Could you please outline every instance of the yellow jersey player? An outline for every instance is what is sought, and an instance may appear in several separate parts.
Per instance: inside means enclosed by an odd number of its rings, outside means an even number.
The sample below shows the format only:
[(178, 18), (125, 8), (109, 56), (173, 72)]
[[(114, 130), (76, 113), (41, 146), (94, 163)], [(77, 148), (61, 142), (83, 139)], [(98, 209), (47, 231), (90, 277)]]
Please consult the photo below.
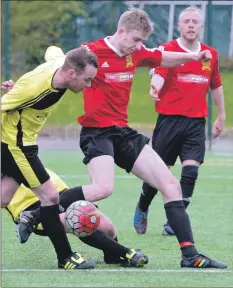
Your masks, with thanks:
[(94, 263), (85, 261), (79, 254), (73, 253), (69, 243), (63, 226), (59, 217), (59, 195), (48, 174), (38, 156), (38, 147), (36, 144), (37, 136), (47, 119), (61, 99), (67, 89), (76, 93), (79, 92), (91, 84), (92, 79), (96, 76), (98, 65), (97, 58), (95, 54), (82, 47), (70, 51), (66, 56), (57, 56), (24, 75), (17, 81), (12, 89), (2, 97), (1, 113), (5, 114), (2, 124), (2, 140), (1, 144), (2, 154), (2, 208), (6, 207), (10, 202), (15, 192), (22, 183), (29, 188), (37, 195), (40, 200), (41, 204), (40, 210), (41, 222), (46, 233), (50, 239), (56, 251), (58, 262), (58, 267), (62, 269), (86, 269), (95, 267)]
[[(94, 247), (103, 251), (104, 259), (107, 264), (120, 264), (139, 267), (148, 262), (148, 258), (140, 252), (133, 249), (130, 249), (119, 244), (117, 238), (116, 230), (113, 224), (103, 213), (100, 212), (100, 223), (97, 231), (90, 236), (79, 239), (88, 245)], [(28, 239), (29, 234), (22, 234), (19, 230), (23, 225), (27, 225), (27, 230), (31, 231), (38, 235), (47, 236), (40, 222), (40, 202), (38, 197), (28, 188), (22, 184), (17, 190), (8, 206), (6, 208), (11, 215), (13, 220), (17, 225), (17, 229), (19, 237), (21, 243), (25, 243)], [(49, 175), (52, 182), (59, 193), (60, 199), (60, 205), (65, 211), (71, 203), (80, 200), (79, 194), (77, 192), (78, 187), (70, 188), (62, 181), (60, 177), (47, 168), (46, 170)], [(63, 224), (67, 233), (65, 222), (65, 213), (60, 213), (60, 219)], [(19, 224), (19, 218), (21, 214), (28, 220)], [(133, 252), (134, 256), (130, 257)]]

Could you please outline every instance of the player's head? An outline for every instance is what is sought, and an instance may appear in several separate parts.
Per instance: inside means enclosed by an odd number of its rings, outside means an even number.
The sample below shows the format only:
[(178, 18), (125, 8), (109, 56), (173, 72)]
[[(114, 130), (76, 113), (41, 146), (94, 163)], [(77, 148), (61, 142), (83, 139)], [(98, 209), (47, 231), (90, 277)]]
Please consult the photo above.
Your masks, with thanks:
[(142, 45), (143, 41), (147, 40), (149, 35), (153, 32), (153, 24), (150, 19), (147, 13), (140, 9), (132, 8), (122, 14), (119, 20), (117, 32), (120, 50), (125, 54), (129, 54), (137, 50), (140, 50)]
[(96, 76), (98, 67), (98, 63), (97, 56), (93, 52), (89, 51), (84, 47), (79, 47), (68, 52), (64, 63), (61, 69), (65, 72), (66, 82), (66, 88), (67, 88), (76, 93), (80, 92), (82, 90), (86, 87), (90, 87), (92, 79)]
[(181, 12), (179, 16), (178, 23), (178, 29), (180, 33), (181, 37), (182, 37), (189, 41), (193, 41), (198, 39), (202, 28), (203, 26), (203, 19), (201, 13), (201, 12), (198, 8), (192, 7), (188, 7)]

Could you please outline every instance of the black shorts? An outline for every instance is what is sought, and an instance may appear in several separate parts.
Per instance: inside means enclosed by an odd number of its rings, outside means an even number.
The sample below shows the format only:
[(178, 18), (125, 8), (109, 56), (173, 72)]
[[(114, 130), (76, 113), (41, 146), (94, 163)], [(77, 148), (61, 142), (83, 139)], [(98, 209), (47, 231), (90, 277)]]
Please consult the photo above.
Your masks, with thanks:
[(173, 166), (179, 156), (182, 163), (185, 160), (195, 160), (201, 163), (205, 162), (204, 161), (205, 149), (205, 142), (206, 138), (205, 133), (205, 126), (206, 122), (205, 118), (189, 118), (184, 116), (174, 115), (166, 115), (160, 114), (158, 117), (155, 129), (153, 133), (152, 142), (152, 147), (159, 155), (167, 165)]
[(16, 146), (12, 146), (2, 142), (1, 145), (1, 171), (3, 174), (13, 178), (19, 184), (23, 184), (29, 188), (34, 188), (39, 186), (46, 182), (50, 177), (40, 160), (38, 156), (38, 146), (36, 145), (20, 147)]
[(149, 143), (149, 138), (139, 133), (135, 130), (131, 128), (127, 127), (123, 127), (111, 126), (112, 127), (101, 128), (83, 127), (81, 131), (80, 140), (80, 146), (85, 156), (83, 161), (85, 165), (90, 162), (90, 160), (96, 157), (105, 155), (109, 155), (113, 157), (116, 164), (120, 167), (124, 169), (129, 173), (132, 169), (135, 162), (142, 150), (145, 145)]

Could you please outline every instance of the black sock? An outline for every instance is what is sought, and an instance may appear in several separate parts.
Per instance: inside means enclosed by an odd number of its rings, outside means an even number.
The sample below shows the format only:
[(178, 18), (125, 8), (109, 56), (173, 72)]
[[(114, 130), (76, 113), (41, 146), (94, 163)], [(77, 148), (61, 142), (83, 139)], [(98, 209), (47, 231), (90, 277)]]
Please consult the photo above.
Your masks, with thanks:
[(87, 237), (78, 238), (81, 240), (81, 241), (90, 246), (98, 249), (101, 250), (105, 253), (119, 257), (125, 257), (126, 253), (128, 253), (130, 250), (109, 237), (101, 231), (100, 230), (96, 230), (93, 234)]
[(79, 187), (74, 187), (67, 190), (60, 195), (60, 205), (66, 210), (73, 202), (81, 200), (85, 200), (84, 194), (83, 193), (82, 186), (77, 186)]
[(199, 167), (192, 165), (187, 165), (182, 168), (181, 178), (180, 183), (182, 190), (183, 199), (185, 208), (186, 209), (190, 203), (191, 202), (191, 198), (193, 194), (194, 189), (196, 180), (198, 176), (198, 169)]
[[(82, 186), (78, 186), (80, 187), (74, 187), (69, 189), (65, 191), (59, 195), (60, 199), (59, 198), (60, 204), (65, 210), (73, 203), (73, 202), (81, 200), (85, 200), (82, 189)], [(41, 222), (40, 217), (40, 207), (36, 209), (31, 211), (31, 213), (34, 217), (36, 221), (37, 225), (38, 224)]]
[(140, 208), (143, 212), (147, 211), (155, 195), (157, 194), (158, 190), (152, 187), (148, 184), (144, 182), (142, 186), (142, 192), (140, 196), (139, 202), (139, 206)]
[(63, 226), (60, 220), (59, 215), (59, 206), (57, 203), (56, 205), (46, 206), (40, 207), (41, 211), (40, 213), (40, 217), (41, 223), (45, 231), (45, 232), (48, 236), (53, 244), (54, 247), (57, 254), (58, 262), (62, 262), (68, 257), (72, 254), (72, 251), (69, 243)]
[(185, 210), (184, 205), (182, 200), (180, 201), (175, 201), (169, 202), (164, 205), (167, 218), (170, 225), (175, 234), (180, 245), (181, 251), (182, 249), (182, 254), (187, 257), (191, 257), (197, 254), (199, 254), (198, 253), (194, 246), (194, 241), (190, 222), (189, 217)]

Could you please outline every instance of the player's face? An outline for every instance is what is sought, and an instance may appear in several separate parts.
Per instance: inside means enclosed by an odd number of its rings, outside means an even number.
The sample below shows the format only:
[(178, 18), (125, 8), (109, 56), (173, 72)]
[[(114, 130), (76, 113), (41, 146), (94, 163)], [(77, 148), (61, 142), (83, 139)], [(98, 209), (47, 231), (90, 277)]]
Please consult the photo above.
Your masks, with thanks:
[(180, 32), (180, 35), (186, 39), (186, 40), (191, 41), (198, 39), (203, 25), (201, 17), (198, 12), (194, 11), (188, 11), (181, 15), (178, 25), (178, 28)]
[(75, 93), (77, 93), (83, 90), (84, 88), (92, 86), (91, 85), (92, 80), (95, 78), (95, 77), (97, 73), (97, 68), (96, 68), (93, 66), (88, 64), (83, 72), (76, 73), (73, 69), (73, 74), (71, 71), (70, 78), (68, 85), (69, 86), (68, 89)]
[(120, 49), (122, 53), (126, 54), (130, 54), (138, 50), (140, 50), (142, 45), (144, 41), (148, 39), (148, 33), (136, 30), (126, 31), (122, 28), (122, 30), (120, 33)]

